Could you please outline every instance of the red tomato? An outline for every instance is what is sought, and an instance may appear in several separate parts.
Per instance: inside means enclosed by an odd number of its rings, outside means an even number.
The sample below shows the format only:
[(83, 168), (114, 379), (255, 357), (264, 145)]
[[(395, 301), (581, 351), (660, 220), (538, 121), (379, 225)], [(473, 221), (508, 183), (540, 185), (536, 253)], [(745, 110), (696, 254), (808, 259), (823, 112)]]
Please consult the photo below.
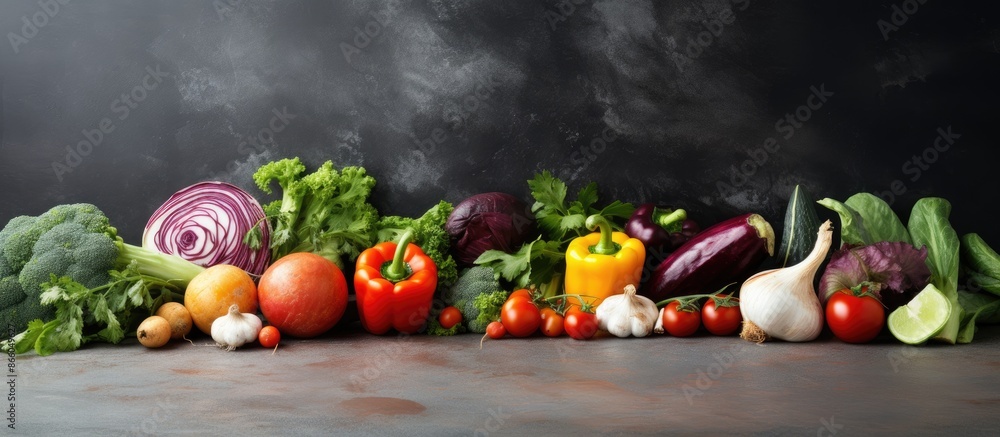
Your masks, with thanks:
[(560, 337), (564, 332), (564, 317), (551, 308), (543, 308), (541, 311), (541, 320), (542, 320), (540, 328), (544, 336), (551, 337)]
[(462, 314), (456, 307), (448, 306), (443, 309), (439, 315), (438, 320), (443, 329), (450, 329), (462, 321)]
[(535, 333), (538, 329), (541, 323), (541, 316), (540, 311), (536, 305), (528, 299), (524, 298), (514, 298), (507, 301), (503, 306), (501, 310), (501, 321), (508, 333), (515, 337), (526, 337)]
[(545, 307), (540, 309), (540, 314), (543, 321), (544, 321), (550, 316), (554, 314), (558, 316), (558, 312), (554, 309), (550, 307)]
[(831, 295), (827, 302), (825, 311), (827, 323), (834, 335), (840, 340), (850, 343), (863, 343), (873, 340), (881, 331), (885, 322), (885, 311), (880, 301), (873, 296), (867, 295), (858, 296), (848, 289), (843, 289)]
[(286, 335), (303, 338), (315, 337), (331, 329), (342, 317), (347, 307), (348, 291), (346, 279), (340, 269), (332, 262), (316, 254), (305, 252), (299, 252), (287, 255), (272, 263), (260, 278), (258, 286), (258, 296), (260, 309), (266, 320)]
[(599, 328), (597, 320), (596, 314), (582, 311), (576, 307), (567, 312), (564, 319), (564, 329), (569, 336), (577, 340), (586, 340), (592, 338), (597, 332)]
[(498, 321), (494, 321), (487, 325), (486, 334), (492, 339), (498, 339), (503, 338), (506, 334), (506, 330), (503, 324)]
[(718, 307), (713, 299), (709, 299), (704, 305), (701, 312), (702, 323), (709, 332), (715, 335), (724, 336), (732, 335), (740, 330), (742, 323), (742, 316), (739, 306), (728, 306)]
[(518, 298), (523, 298), (529, 301), (533, 301), (533, 297), (530, 290), (526, 289), (520, 289), (513, 292), (508, 296), (507, 301), (512, 300)]
[(280, 332), (276, 327), (269, 325), (262, 328), (258, 335), (258, 340), (261, 346), (267, 348), (273, 348), (277, 346), (280, 341)]
[(700, 311), (694, 311), (678, 310), (680, 302), (674, 301), (668, 304), (664, 309), (662, 319), (663, 328), (670, 334), (677, 337), (686, 337), (696, 333), (701, 324), (701, 315)]

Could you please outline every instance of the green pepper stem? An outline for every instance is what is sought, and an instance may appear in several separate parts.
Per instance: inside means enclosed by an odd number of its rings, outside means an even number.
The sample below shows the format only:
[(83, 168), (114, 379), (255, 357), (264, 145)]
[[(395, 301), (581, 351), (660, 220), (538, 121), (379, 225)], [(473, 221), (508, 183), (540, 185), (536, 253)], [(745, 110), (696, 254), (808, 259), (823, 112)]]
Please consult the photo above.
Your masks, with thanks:
[(681, 230), (683, 222), (687, 219), (687, 215), (685, 209), (668, 210), (662, 210), (654, 209), (653, 221), (659, 226), (671, 232), (678, 232)]
[(609, 222), (601, 214), (595, 214), (588, 217), (585, 222), (586, 227), (592, 231), (600, 229), (600, 241), (595, 245), (590, 247), (590, 251), (595, 254), (606, 255), (613, 255), (619, 251), (619, 246), (615, 244), (612, 238), (613, 232), (612, 228)]
[(391, 263), (384, 269), (383, 276), (390, 281), (400, 281), (406, 278), (410, 273), (407, 265), (404, 260), (404, 255), (409, 244), (412, 241), (414, 234), (413, 230), (408, 228), (402, 235), (399, 240)]

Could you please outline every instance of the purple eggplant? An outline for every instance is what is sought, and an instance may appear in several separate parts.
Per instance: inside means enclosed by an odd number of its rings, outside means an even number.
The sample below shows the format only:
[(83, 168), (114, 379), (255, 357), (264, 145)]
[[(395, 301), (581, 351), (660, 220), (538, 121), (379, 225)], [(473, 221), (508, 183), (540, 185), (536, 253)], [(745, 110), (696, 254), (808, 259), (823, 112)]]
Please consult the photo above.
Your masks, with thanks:
[(751, 213), (732, 218), (711, 226), (689, 240), (663, 260), (642, 287), (641, 294), (657, 302), (673, 297), (695, 294), (711, 293), (728, 284), (746, 279), (766, 258), (774, 253), (775, 234), (772, 227), (761, 215)]
[(700, 230), (696, 222), (688, 218), (685, 210), (654, 206), (654, 203), (645, 203), (638, 206), (630, 217), (625, 226), (624, 230), (626, 234), (641, 241), (648, 251), (657, 250), (664, 252), (672, 252), (699, 232)]

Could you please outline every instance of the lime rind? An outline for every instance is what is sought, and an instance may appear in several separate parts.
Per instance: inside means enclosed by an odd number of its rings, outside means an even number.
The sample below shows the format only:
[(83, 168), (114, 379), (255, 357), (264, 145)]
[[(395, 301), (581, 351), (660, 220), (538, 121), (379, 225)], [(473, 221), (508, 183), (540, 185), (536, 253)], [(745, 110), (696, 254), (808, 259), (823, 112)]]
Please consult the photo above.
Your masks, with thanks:
[(888, 317), (887, 324), (891, 333), (901, 342), (914, 345), (923, 343), (934, 336), (947, 324), (951, 311), (951, 304), (943, 293), (931, 284), (929, 284), (907, 304), (896, 309)]

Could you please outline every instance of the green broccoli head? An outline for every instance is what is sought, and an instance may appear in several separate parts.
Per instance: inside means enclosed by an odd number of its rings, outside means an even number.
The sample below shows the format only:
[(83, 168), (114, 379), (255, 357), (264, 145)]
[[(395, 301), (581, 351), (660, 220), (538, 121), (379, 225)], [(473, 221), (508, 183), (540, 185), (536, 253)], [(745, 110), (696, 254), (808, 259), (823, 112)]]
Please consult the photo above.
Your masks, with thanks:
[[(41, 305), (38, 295), (29, 297), (21, 287), (18, 281), (18, 277), (14, 275), (0, 278), (0, 320), (4, 320), (13, 325), (18, 332), (25, 329), (31, 320), (38, 319), (48, 320), (55, 316), (54, 308)], [(1, 338), (5, 338), (9, 332), (5, 324)]]
[(39, 295), (41, 283), (48, 282), (53, 274), (58, 277), (68, 276), (91, 289), (106, 283), (111, 279), (107, 271), (115, 269), (119, 250), (115, 242), (105, 234), (87, 232), (86, 228), (78, 223), (63, 223), (52, 228), (38, 239), (34, 247), (34, 255), (21, 270), (18, 279), (23, 290), (29, 295)]
[(108, 281), (107, 271), (114, 267), (118, 251), (116, 244), (117, 230), (111, 226), (107, 217), (94, 205), (81, 203), (56, 206), (38, 216), (20, 216), (10, 220), (0, 232), (0, 315), (5, 320), (12, 320), (19, 330), (25, 328), (29, 321), (38, 318), (49, 320), (54, 314), (52, 309), (41, 305), (38, 297), (41, 292), (40, 285), (50, 280), (52, 274), (69, 276), (88, 286), (96, 286)]
[(463, 316), (463, 320), (469, 331), (477, 333), (484, 333), (487, 325), (498, 318), (500, 310), (508, 295), (502, 288), (496, 277), (492, 268), (481, 266), (474, 266), (463, 271), (454, 284), (444, 292), (443, 297), (446, 304), (454, 306), (459, 309)]
[[(442, 297), (446, 305), (456, 306), (461, 310), (463, 305), (481, 294), (497, 291), (502, 289), (500, 284), (492, 268), (484, 266), (474, 266), (463, 270), (455, 283), (449, 288), (445, 290)], [(469, 316), (463, 312), (463, 317), (467, 318)]]

